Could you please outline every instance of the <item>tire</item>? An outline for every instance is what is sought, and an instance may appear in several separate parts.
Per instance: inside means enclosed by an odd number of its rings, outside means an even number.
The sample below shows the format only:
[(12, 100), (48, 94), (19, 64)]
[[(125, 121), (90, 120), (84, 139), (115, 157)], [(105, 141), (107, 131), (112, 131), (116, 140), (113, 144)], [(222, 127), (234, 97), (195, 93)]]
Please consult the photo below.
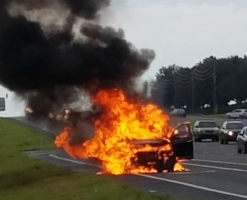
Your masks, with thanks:
[(166, 169), (162, 166), (160, 166), (155, 169), (159, 172), (157, 173), (161, 173)]
[(228, 144), (228, 140), (224, 140), (225, 144)]
[(224, 141), (221, 135), (220, 137), (220, 144), (224, 145), (222, 144), (224, 144)]
[(245, 143), (243, 146), (242, 153), (245, 154), (247, 153), (247, 147)]

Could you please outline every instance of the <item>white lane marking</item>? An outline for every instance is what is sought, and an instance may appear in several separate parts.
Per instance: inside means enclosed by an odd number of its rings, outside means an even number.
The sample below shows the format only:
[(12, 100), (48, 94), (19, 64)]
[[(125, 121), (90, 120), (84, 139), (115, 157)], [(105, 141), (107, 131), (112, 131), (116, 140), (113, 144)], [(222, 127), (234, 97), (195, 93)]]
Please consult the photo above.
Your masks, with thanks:
[[(159, 180), (176, 184), (183, 185), (185, 186), (194, 188), (206, 191), (217, 193), (225, 195), (237, 197), (247, 199), (247, 196), (233, 193), (219, 190), (214, 189), (201, 186), (196, 185), (183, 182), (177, 181), (174, 180), (157, 177), (152, 176), (143, 174), (134, 174), (132, 175), (139, 176), (154, 179)], [(75, 161), (75, 160), (68, 159), (51, 154), (49, 156), (53, 158), (61, 160), (78, 164), (93, 166), (98, 168), (102, 168), (99, 166), (95, 165), (79, 161)]]
[[(50, 157), (61, 160), (77, 164), (86, 165), (96, 167), (101, 169), (103, 168), (97, 165), (92, 164), (80, 161), (76, 161), (76, 160), (69, 159), (54, 155), (55, 154), (49, 154), (49, 158)], [(184, 174), (182, 175), (191, 174), (197, 174), (210, 173), (214, 173), (217, 171), (209, 170), (207, 171), (191, 172), (178, 172), (168, 173), (170, 174), (174, 174), (178, 175), (179, 173), (179, 175)]]
[(80, 161), (73, 160), (57, 156), (53, 154), (49, 154), (49, 157), (55, 158), (56, 159), (65, 161), (77, 164), (85, 165), (90, 166), (96, 167), (101, 169), (101, 167), (97, 165), (92, 164)]
[(247, 166), (247, 164), (245, 163), (237, 163), (231, 162), (219, 161), (209, 160), (195, 159), (191, 160), (194, 161), (203, 162), (214, 163), (225, 164), (234, 165)]
[(178, 181), (164, 178), (154, 176), (143, 174), (136, 174), (136, 176), (139, 176), (152, 179), (158, 180), (170, 183), (172, 183), (185, 186), (201, 190), (212, 192), (225, 195), (247, 199), (247, 196), (245, 195), (238, 194), (225, 191), (215, 189), (201, 186), (196, 185), (188, 183)]
[(204, 171), (190, 172), (173, 172), (168, 174), (179, 175), (183, 175), (198, 174), (210, 173), (214, 173), (217, 171), (209, 170), (208, 171)]
[(231, 171), (243, 172), (247, 172), (247, 170), (232, 168), (220, 167), (216, 166), (206, 165), (195, 164), (187, 163), (183, 163), (184, 165), (193, 166), (207, 168), (217, 169)]

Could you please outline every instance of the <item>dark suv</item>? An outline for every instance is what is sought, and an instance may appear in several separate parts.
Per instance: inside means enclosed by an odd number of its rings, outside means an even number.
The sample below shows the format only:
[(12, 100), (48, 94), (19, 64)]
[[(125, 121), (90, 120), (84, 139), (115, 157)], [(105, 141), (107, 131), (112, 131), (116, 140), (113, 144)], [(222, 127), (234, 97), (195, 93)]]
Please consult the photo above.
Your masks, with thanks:
[(229, 141), (236, 141), (238, 135), (243, 128), (244, 126), (243, 122), (239, 121), (228, 121), (224, 122), (221, 128), (220, 133), (220, 143), (223, 144), (228, 144)]

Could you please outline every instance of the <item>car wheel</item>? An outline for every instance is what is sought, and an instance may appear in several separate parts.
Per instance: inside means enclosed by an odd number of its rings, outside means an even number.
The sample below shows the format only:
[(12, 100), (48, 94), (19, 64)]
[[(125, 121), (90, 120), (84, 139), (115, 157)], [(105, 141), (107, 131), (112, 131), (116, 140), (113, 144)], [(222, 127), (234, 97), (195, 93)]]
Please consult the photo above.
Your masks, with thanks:
[(247, 153), (247, 151), (246, 144), (243, 145), (242, 153), (245, 154)]
[(221, 135), (220, 137), (220, 144), (224, 144), (224, 141)]
[(224, 140), (225, 144), (228, 144), (228, 140), (224, 139), (226, 140)]

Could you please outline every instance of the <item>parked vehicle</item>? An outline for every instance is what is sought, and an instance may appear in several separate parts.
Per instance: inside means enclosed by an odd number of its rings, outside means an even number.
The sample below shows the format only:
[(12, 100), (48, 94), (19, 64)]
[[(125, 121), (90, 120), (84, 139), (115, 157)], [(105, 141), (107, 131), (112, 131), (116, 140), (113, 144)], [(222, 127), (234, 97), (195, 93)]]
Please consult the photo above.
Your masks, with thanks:
[(208, 119), (204, 119), (206, 120), (199, 120), (195, 122), (193, 130), (194, 138), (196, 142), (201, 142), (202, 139), (212, 139), (212, 141), (219, 141), (219, 129), (215, 121)]
[(171, 112), (170, 113), (171, 116), (180, 117), (186, 117), (187, 115), (186, 111), (183, 109), (175, 109)]
[(237, 152), (240, 153), (247, 153), (247, 127), (244, 127), (238, 135), (237, 138)]
[(224, 122), (221, 128), (220, 133), (220, 143), (223, 144), (228, 144), (229, 141), (236, 141), (237, 139), (238, 134), (240, 133), (244, 126), (243, 122), (239, 121), (227, 121), (225, 122)]
[(235, 109), (237, 110), (233, 110), (233, 111), (226, 114), (226, 117), (229, 119), (243, 119), (247, 118), (247, 109)]

